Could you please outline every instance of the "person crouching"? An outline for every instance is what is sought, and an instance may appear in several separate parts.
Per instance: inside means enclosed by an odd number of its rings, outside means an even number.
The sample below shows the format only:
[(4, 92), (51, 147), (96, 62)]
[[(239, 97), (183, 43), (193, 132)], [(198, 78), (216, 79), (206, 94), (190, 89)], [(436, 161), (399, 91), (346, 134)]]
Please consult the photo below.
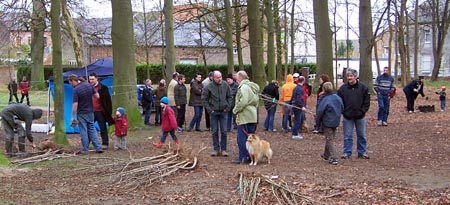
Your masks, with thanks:
[(169, 104), (169, 99), (165, 96), (160, 99), (160, 104), (162, 109), (163, 115), (162, 113), (161, 125), (162, 135), (159, 142), (153, 144), (154, 147), (159, 148), (163, 145), (165, 141), (168, 134), (169, 132), (174, 142), (174, 143), (178, 145), (179, 144), (179, 140), (177, 138), (175, 134), (175, 131), (178, 127), (174, 111), (172, 109), (170, 106), (166, 106)]
[(114, 150), (126, 150), (126, 139), (128, 127), (128, 120), (125, 111), (125, 109), (121, 107), (118, 107), (116, 111), (116, 116), (114, 117), (115, 129), (115, 133), (116, 137), (114, 146)]

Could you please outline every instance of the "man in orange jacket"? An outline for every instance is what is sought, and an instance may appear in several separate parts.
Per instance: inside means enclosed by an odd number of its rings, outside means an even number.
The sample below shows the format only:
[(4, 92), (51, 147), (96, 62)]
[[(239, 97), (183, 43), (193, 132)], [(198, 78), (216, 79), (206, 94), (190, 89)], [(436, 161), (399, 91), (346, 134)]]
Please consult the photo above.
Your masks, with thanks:
[[(293, 77), (293, 75), (289, 74), (286, 77), (286, 83), (282, 86), (281, 91), (280, 101), (281, 101), (287, 104), (290, 104), (293, 91), (296, 86), (296, 84), (294, 84)], [(283, 106), (283, 110), (282, 108), (283, 113), (282, 126), (283, 131), (289, 131), (287, 124), (290, 117), (290, 107), (288, 106)]]

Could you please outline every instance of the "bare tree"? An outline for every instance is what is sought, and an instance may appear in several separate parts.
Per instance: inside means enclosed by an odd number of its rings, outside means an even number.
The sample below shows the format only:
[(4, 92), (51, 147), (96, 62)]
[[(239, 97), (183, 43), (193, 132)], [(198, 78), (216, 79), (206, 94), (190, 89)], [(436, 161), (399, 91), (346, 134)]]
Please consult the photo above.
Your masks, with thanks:
[(264, 0), (264, 4), (265, 6), (264, 10), (266, 18), (267, 24), (267, 60), (268, 80), (272, 80), (276, 79), (275, 58), (275, 54), (274, 35), (274, 17), (273, 12), (272, 1), (270, 0)]
[(447, 37), (450, 21), (449, 6), (450, 8), (450, 0), (429, 0), (427, 1), (430, 11), (428, 12), (431, 16), (432, 21), (431, 22), (432, 39), (433, 57), (434, 62), (433, 63), (432, 75), (431, 80), (436, 81), (438, 76), (444, 52), (445, 40)]
[(34, 88), (40, 89), (45, 87), (44, 76), (43, 54), (44, 50), (44, 31), (46, 27), (45, 18), (46, 17), (45, 4), (44, 0), (33, 0), (32, 27), (31, 57), (32, 62), (31, 65), (31, 82)]
[(175, 58), (174, 37), (173, 12), (173, 1), (171, 0), (164, 0), (164, 6), (163, 10), (165, 22), (165, 36), (166, 48), (164, 53), (165, 57), (166, 66), (164, 70), (165, 78), (168, 82), (170, 80), (172, 75), (175, 71)]
[(240, 5), (241, 7), (240, 0), (233, 0), (234, 14), (234, 21), (235, 33), (235, 37), (237, 53), (238, 60), (239, 70), (244, 70), (243, 64), (242, 49), (241, 37), (242, 23), (241, 10)]
[(70, 36), (73, 44), (73, 47), (77, 64), (77, 66), (82, 66), (84, 65), (83, 61), (83, 57), (81, 47), (80, 41), (79, 41), (75, 25), (68, 9), (67, 4), (67, 0), (61, 0), (61, 3), (62, 13), (66, 23), (68, 30)]
[[(225, 27), (225, 41), (227, 53), (227, 57), (228, 73), (232, 73), (234, 70), (233, 48), (233, 43), (232, 28), (231, 21), (227, 20), (224, 25)], [(224, 0), (225, 14), (225, 18), (228, 19), (232, 19), (232, 14), (230, 2), (229, 0)]]
[(281, 36), (282, 31), (281, 30), (281, 25), (279, 13), (279, 0), (274, 0), (273, 4), (274, 16), (275, 33), (276, 53), (276, 62), (277, 78), (280, 82), (284, 80), (284, 73), (282, 68), (283, 63), (282, 59), (283, 53), (283, 46)]
[(407, 68), (406, 56), (405, 35), (405, 22), (406, 4), (406, 0), (401, 0), (400, 12), (398, 16), (398, 27), (397, 25), (398, 33), (397, 39), (398, 41), (398, 46), (400, 57), (401, 69), (401, 82), (402, 86), (405, 86), (407, 82), (410, 78), (410, 73)]
[(333, 82), (334, 77), (333, 72), (332, 36), (332, 32), (330, 26), (329, 16), (328, 12), (323, 12), (328, 10), (328, 0), (313, 0), (314, 25), (316, 37), (316, 47), (317, 55), (316, 59), (317, 63), (317, 74), (326, 74), (330, 77), (330, 81)]
[(249, 26), (249, 35), (250, 51), (252, 67), (252, 73), (253, 81), (258, 84), (261, 88), (265, 86), (266, 82), (266, 76), (263, 63), (263, 49), (262, 29), (261, 25), (260, 4), (259, 0), (248, 0), (248, 6), (247, 11)]
[(373, 77), (372, 70), (372, 51), (374, 39), (373, 31), (371, 6), (371, 2), (367, 0), (360, 0), (359, 15), (360, 37), (360, 79), (367, 84), (371, 91), (373, 87), (372, 82), (373, 82), (372, 75)]

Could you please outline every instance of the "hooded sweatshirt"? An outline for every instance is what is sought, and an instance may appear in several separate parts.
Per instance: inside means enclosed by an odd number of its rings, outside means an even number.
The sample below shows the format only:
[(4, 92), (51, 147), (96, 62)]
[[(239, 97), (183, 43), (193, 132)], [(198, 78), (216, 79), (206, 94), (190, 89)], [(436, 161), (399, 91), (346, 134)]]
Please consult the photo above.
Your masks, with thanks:
[(247, 79), (240, 82), (236, 96), (235, 102), (235, 106), (232, 113), (236, 114), (236, 122), (238, 125), (243, 124), (253, 123), (257, 123), (257, 108), (259, 100), (259, 95), (258, 97), (259, 90), (259, 86), (255, 83), (251, 82)]
[(289, 73), (286, 77), (286, 83), (282, 86), (281, 90), (281, 94), (280, 101), (287, 102), (291, 101), (291, 96), (292, 98), (293, 91), (297, 85), (295, 83), (294, 85), (293, 76), (290, 74)]

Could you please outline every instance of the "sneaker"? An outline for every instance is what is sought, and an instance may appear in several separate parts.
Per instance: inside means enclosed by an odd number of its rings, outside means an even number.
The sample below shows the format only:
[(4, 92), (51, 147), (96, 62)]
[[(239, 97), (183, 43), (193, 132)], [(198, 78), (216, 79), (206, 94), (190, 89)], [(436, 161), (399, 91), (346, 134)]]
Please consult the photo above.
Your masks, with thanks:
[(273, 129), (269, 132), (276, 132), (278, 130), (275, 129)]
[(102, 149), (105, 150), (109, 149), (108, 148), (108, 145), (102, 145)]
[(159, 148), (165, 143), (162, 141), (158, 141), (157, 143), (153, 143), (153, 145), (155, 148)]
[(383, 121), (379, 120), (378, 119), (377, 126), (382, 126), (382, 122)]
[(290, 132), (288, 131), (290, 130), (282, 128), (282, 131), (286, 133)]
[(370, 159), (370, 157), (366, 154), (368, 153), (363, 153), (365, 154), (358, 154), (358, 158), (365, 159)]
[(298, 140), (303, 139), (303, 136), (301, 135), (294, 135), (293, 137), (292, 135), (292, 139)]
[(226, 157), (228, 157), (228, 155), (227, 151), (221, 151), (221, 156)]
[(196, 130), (194, 131), (203, 132), (203, 130), (199, 128), (198, 129), (194, 129)]
[(413, 113), (413, 111), (408, 111), (408, 113)]
[(103, 150), (97, 150), (96, 153), (100, 154), (104, 152)]
[(317, 130), (313, 130), (312, 133), (314, 134), (318, 134), (320, 132)]
[(183, 132), (185, 130), (183, 128), (179, 127), (177, 129), (178, 132)]
[(177, 139), (173, 141), (175, 142), (174, 143), (177, 145), (179, 145), (179, 140)]
[(388, 126), (387, 122), (382, 122), (382, 126)]
[(343, 154), (341, 157), (341, 159), (349, 159), (351, 155), (347, 154)]
[(211, 156), (218, 156), (218, 152), (219, 151), (215, 150), (211, 153)]
[(338, 163), (337, 159), (331, 159), (329, 162), (329, 164), (336, 165), (338, 165)]

